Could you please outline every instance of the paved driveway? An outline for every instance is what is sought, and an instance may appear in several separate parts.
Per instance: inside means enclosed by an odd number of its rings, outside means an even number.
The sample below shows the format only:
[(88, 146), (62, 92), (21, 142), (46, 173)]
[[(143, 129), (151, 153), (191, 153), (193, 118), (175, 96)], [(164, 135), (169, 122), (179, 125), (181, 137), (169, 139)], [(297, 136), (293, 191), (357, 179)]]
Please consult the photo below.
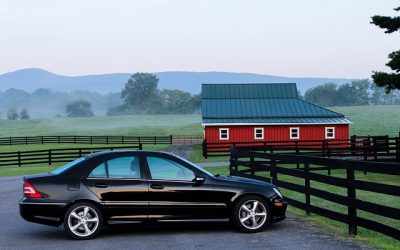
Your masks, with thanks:
[(96, 239), (88, 241), (78, 241), (70, 240), (64, 233), (63, 228), (54, 228), (26, 222), (19, 216), (18, 207), (18, 202), (22, 194), (22, 184), (21, 177), (0, 177), (0, 249), (67, 249), (71, 250), (80, 249), (197, 249), (319, 249), (360, 249), (364, 248), (351, 239), (338, 237), (332, 233), (316, 225), (301, 218), (291, 216), (281, 223), (273, 225), (263, 232), (255, 234), (245, 234), (236, 232), (226, 223), (150, 223), (146, 224), (114, 225), (109, 228), (104, 229)]

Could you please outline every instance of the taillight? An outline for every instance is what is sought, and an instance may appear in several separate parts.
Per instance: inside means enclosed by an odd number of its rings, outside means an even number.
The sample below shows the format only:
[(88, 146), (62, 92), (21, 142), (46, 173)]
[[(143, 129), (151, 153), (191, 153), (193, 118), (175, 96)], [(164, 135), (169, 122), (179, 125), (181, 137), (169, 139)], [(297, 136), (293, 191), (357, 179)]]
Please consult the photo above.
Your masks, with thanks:
[(25, 180), (23, 185), (23, 189), (24, 197), (29, 198), (42, 198), (42, 196), (37, 189), (27, 181)]

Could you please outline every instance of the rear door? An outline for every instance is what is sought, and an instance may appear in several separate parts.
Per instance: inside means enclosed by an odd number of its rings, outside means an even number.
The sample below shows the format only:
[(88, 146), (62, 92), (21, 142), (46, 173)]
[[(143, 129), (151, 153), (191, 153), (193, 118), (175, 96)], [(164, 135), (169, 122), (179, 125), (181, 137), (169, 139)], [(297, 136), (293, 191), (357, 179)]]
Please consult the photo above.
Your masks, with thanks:
[(121, 220), (142, 219), (147, 218), (148, 201), (147, 200), (148, 187), (143, 169), (142, 160), (138, 154), (132, 154), (115, 157), (104, 161), (94, 168), (85, 181), (88, 187), (102, 200), (105, 213), (112, 219)]
[[(214, 217), (214, 186), (209, 181), (204, 173), (202, 174), (197, 170), (192, 168), (186, 163), (171, 156), (152, 154), (146, 155), (146, 161), (149, 191), (148, 195), (149, 205), (149, 218), (158, 219), (183, 219), (210, 218)], [(205, 183), (198, 184), (194, 182), (195, 177), (199, 176), (205, 178)]]

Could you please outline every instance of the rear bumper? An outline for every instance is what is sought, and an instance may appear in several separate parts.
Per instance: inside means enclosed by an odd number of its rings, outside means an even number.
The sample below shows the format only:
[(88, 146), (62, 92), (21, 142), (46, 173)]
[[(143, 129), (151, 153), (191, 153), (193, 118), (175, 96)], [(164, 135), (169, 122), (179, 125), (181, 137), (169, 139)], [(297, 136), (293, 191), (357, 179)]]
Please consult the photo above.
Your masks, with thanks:
[(53, 226), (59, 226), (62, 222), (62, 217), (66, 207), (66, 203), (60, 202), (48, 202), (41, 199), (29, 199), (23, 198), (19, 203), (19, 208), (21, 217), (30, 222), (36, 223)]

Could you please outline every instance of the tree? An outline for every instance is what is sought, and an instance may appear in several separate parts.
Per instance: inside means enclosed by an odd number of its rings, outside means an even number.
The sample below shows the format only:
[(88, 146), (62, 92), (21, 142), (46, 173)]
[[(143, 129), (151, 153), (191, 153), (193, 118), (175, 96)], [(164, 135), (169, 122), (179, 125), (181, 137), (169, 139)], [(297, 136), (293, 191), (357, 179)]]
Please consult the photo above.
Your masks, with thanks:
[(30, 119), (30, 118), (27, 108), (24, 107), (20, 112), (19, 116), (21, 120), (25, 120)]
[(362, 80), (352, 81), (350, 84), (348, 83), (341, 85), (337, 90), (337, 105), (339, 106), (362, 105), (368, 105), (369, 103), (369, 96), (368, 92), (369, 88), (369, 83), (368, 79), (366, 79)]
[(17, 108), (14, 107), (10, 108), (7, 112), (7, 119), (10, 120), (17, 120), (19, 117), (17, 110)]
[(325, 83), (327, 84), (320, 85), (313, 88), (309, 89), (305, 92), (304, 99), (305, 101), (321, 106), (325, 107), (329, 107), (336, 106), (337, 102), (337, 90), (338, 86), (334, 83)]
[(92, 110), (91, 103), (88, 101), (83, 99), (79, 99), (68, 104), (66, 107), (65, 113), (66, 113), (68, 117), (89, 117), (94, 116), (94, 114)]
[[(374, 70), (372, 77), (376, 85), (381, 87), (385, 87), (387, 93), (395, 89), (400, 89), (400, 50), (390, 53), (388, 57), (390, 61), (385, 65), (392, 69), (395, 73), (375, 72)], [(381, 28), (386, 30), (385, 33), (392, 33), (400, 30), (400, 16), (392, 17), (376, 15), (372, 17), (372, 23)], [(396, 11), (400, 11), (400, 7), (393, 9)]]
[(121, 93), (121, 98), (123, 98), (125, 104), (132, 112), (137, 114), (158, 113), (160, 109), (161, 105), (161, 101), (158, 94), (159, 94), (158, 85), (159, 80), (156, 75), (147, 73), (134, 73), (129, 79)]
[(188, 92), (183, 91), (179, 90), (162, 90), (160, 93), (160, 97), (162, 101), (162, 113), (165, 114), (186, 114), (193, 113), (194, 111), (194, 103), (192, 103), (192, 95)]

